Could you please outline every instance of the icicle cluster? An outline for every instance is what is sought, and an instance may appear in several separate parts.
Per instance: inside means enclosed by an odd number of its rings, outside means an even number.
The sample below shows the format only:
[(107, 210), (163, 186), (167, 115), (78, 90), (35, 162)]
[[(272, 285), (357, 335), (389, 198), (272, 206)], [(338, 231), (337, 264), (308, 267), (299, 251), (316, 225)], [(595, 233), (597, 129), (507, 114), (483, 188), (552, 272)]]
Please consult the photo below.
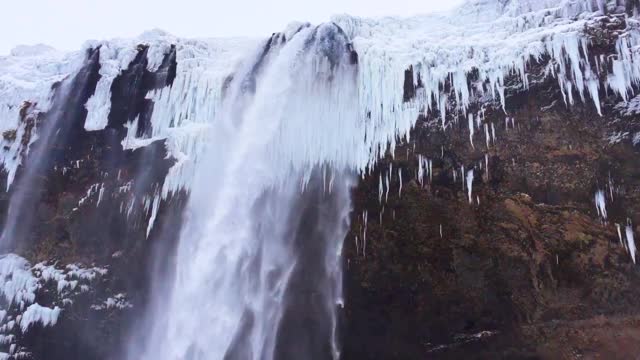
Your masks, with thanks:
[[(607, 13), (620, 13), (615, 1), (514, 0), (506, 3), (490, 0), (470, 0), (451, 13), (402, 18), (368, 19), (344, 15), (332, 19), (352, 41), (359, 58), (356, 76), (331, 80), (331, 91), (323, 91), (328, 98), (314, 103), (305, 113), (314, 115), (319, 126), (308, 127), (292, 118), (290, 124), (277, 128), (279, 139), (293, 143), (271, 147), (281, 152), (270, 155), (295, 166), (309, 167), (311, 163), (324, 163), (340, 168), (350, 168), (365, 173), (388, 149), (393, 154), (397, 141), (408, 135), (419, 114), (439, 117), (445, 127), (448, 114), (466, 116), (469, 124), (469, 139), (472, 146), (477, 132), (484, 132), (486, 147), (496, 141), (494, 124), (483, 123), (482, 113), (469, 113), (471, 103), (493, 101), (505, 106), (506, 78), (515, 76), (525, 89), (530, 85), (528, 72), (532, 64), (548, 59), (546, 74), (556, 78), (566, 104), (591, 101), (600, 113), (600, 95), (608, 90), (626, 100), (632, 98), (634, 86), (640, 81), (640, 61), (637, 49), (640, 44), (640, 34), (636, 20), (628, 19), (628, 29), (617, 39), (615, 55), (604, 57), (588, 54), (589, 39), (585, 30)], [(139, 43), (147, 46), (148, 70), (156, 70), (173, 44), (176, 48), (177, 74), (172, 86), (149, 92), (146, 97), (154, 102), (150, 136), (136, 137), (138, 118), (127, 125), (128, 131), (122, 145), (128, 149), (145, 146), (156, 140), (165, 139), (169, 155), (177, 160), (152, 202), (156, 210), (160, 200), (176, 190), (189, 189), (193, 182), (196, 166), (205, 150), (213, 141), (212, 134), (221, 129), (237, 126), (222, 119), (223, 100), (229, 81), (247, 71), (240, 60), (253, 58), (264, 49), (264, 42), (240, 39), (193, 40), (177, 38), (160, 31), (152, 31), (134, 39), (90, 42), (84, 48), (100, 48), (100, 78), (95, 92), (86, 105), (88, 113), (85, 129), (92, 130), (104, 129), (110, 109), (110, 85), (136, 55)], [(36, 110), (47, 110), (51, 85), (79, 68), (84, 52), (61, 54), (46, 48), (23, 48), (6, 57), (0, 57), (0, 71), (9, 75), (0, 79), (0, 131), (15, 130), (18, 140), (25, 128), (18, 122), (20, 106), (25, 99), (37, 103)], [(9, 173), (9, 185), (25, 151), (22, 142), (2, 137), (0, 160)], [(406, 69), (412, 69), (415, 96), (407, 101), (404, 92)], [(287, 42), (304, 26), (294, 24), (274, 40)], [(278, 99), (283, 92), (274, 87), (271, 99)], [(506, 125), (514, 127), (514, 118), (506, 117)]]
[[(615, 93), (626, 99), (639, 78), (640, 68), (634, 48), (638, 45), (638, 31), (632, 27), (618, 41), (616, 57), (603, 58), (590, 56), (588, 52), (589, 39), (583, 30), (597, 18), (610, 10), (620, 11), (613, 2), (587, 0), (575, 2), (557, 0), (539, 1), (512, 1), (504, 9), (498, 1), (470, 1), (450, 14), (430, 15), (403, 19), (395, 18), (368, 19), (343, 15), (333, 19), (349, 34), (359, 55), (360, 66), (359, 85), (361, 112), (371, 119), (366, 129), (368, 137), (378, 144), (390, 143), (393, 150), (397, 137), (407, 134), (419, 113), (440, 115), (444, 124), (447, 113), (465, 113), (474, 99), (495, 99), (505, 106), (505, 77), (515, 74), (525, 88), (529, 86), (528, 69), (531, 64), (547, 57), (551, 58), (546, 70), (548, 75), (556, 78), (566, 104), (573, 105), (577, 97), (584, 102), (589, 98), (600, 113), (600, 94), (603, 90), (600, 78)], [(403, 93), (405, 69), (412, 69), (416, 98), (407, 103)], [(470, 141), (472, 145), (475, 130), (473, 114), (469, 114)], [(612, 73), (597, 73), (607, 65), (612, 65)], [(488, 143), (490, 130), (486, 127), (485, 132)], [(475, 72), (477, 76), (470, 82), (470, 74)], [(374, 145), (373, 162), (376, 157)]]

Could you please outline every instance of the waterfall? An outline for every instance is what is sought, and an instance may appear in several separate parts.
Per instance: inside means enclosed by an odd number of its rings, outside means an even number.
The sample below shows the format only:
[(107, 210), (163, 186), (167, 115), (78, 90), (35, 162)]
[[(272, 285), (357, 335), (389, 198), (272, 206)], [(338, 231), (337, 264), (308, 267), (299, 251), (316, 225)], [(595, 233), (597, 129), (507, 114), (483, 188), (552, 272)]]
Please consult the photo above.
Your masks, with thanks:
[(35, 114), (32, 119), (34, 128), (31, 132), (33, 137), (35, 133), (38, 138), (28, 140), (34, 143), (28, 151), (25, 163), (12, 190), (8, 208), (6, 216), (0, 237), (0, 254), (15, 250), (15, 247), (25, 248), (31, 243), (28, 238), (31, 231), (38, 203), (42, 195), (43, 183), (47, 177), (46, 173), (52, 167), (56, 157), (64, 156), (64, 144), (73, 128), (84, 121), (86, 114), (86, 109), (84, 105), (95, 87), (99, 56), (99, 51), (89, 51), (83, 65), (76, 74), (63, 80), (55, 86), (51, 101), (51, 108), (44, 114)]
[(357, 106), (357, 68), (347, 36), (334, 24), (315, 27), (304, 25), (286, 34), (276, 34), (260, 46), (252, 57), (241, 65), (226, 84), (223, 103), (213, 124), (205, 156), (199, 163), (186, 211), (175, 260), (175, 272), (171, 285), (161, 286), (166, 277), (155, 278), (156, 290), (147, 320), (137, 331), (144, 344), (132, 339), (126, 355), (131, 359), (304, 359), (338, 357), (336, 310), (342, 302), (341, 247), (348, 228), (348, 215), (351, 210), (350, 189), (356, 174), (357, 147), (363, 147), (362, 132), (353, 133), (354, 129), (363, 129)]

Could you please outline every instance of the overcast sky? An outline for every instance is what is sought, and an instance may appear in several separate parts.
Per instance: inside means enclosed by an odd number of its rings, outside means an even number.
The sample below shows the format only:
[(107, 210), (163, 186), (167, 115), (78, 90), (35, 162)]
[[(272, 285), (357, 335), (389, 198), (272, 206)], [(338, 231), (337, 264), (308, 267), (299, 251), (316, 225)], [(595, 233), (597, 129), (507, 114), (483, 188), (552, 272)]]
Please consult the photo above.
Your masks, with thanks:
[(15, 45), (43, 43), (65, 50), (78, 49), (85, 40), (136, 36), (146, 30), (160, 28), (178, 36), (191, 37), (248, 36), (265, 36), (283, 29), (291, 20), (319, 23), (328, 20), (331, 15), (345, 13), (362, 16), (409, 15), (447, 10), (458, 4), (463, 0), (316, 0), (312, 1), (292, 0), (20, 0), (8, 0), (3, 3), (0, 15), (0, 54), (7, 54)]

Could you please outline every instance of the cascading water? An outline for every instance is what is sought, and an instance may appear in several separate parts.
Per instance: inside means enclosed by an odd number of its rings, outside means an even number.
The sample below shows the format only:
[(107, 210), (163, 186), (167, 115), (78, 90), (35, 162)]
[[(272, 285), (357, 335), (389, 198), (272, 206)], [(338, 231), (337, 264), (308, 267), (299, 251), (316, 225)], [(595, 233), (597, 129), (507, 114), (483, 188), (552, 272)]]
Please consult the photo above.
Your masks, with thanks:
[[(84, 104), (92, 90), (88, 88), (98, 80), (93, 78), (97, 72), (99, 51), (91, 51), (77, 74), (60, 82), (53, 93), (51, 101), (51, 107), (43, 116), (41, 129), (33, 129), (32, 134), (37, 133), (37, 139), (30, 150), (21, 174), (13, 188), (7, 213), (0, 237), (0, 254), (15, 250), (14, 247), (24, 247), (28, 245), (27, 237), (31, 230), (35, 208), (40, 199), (43, 188), (42, 184), (46, 177), (43, 173), (49, 170), (55, 157), (61, 155), (67, 137), (73, 126), (84, 119), (86, 111)], [(34, 127), (38, 127), (40, 119), (33, 119)]]
[(149, 336), (145, 346), (133, 343), (127, 354), (130, 359), (286, 359), (338, 357), (336, 308), (341, 302), (341, 246), (347, 230), (350, 205), (349, 191), (355, 172), (357, 153), (353, 150), (362, 145), (349, 129), (359, 128), (356, 83), (357, 69), (348, 39), (336, 25), (328, 24), (317, 27), (303, 26), (287, 34), (276, 34), (258, 50), (253, 58), (242, 65), (225, 88), (225, 100), (213, 126), (206, 157), (201, 163), (194, 183), (177, 252), (175, 280), (168, 294), (155, 294), (151, 329), (140, 329)]

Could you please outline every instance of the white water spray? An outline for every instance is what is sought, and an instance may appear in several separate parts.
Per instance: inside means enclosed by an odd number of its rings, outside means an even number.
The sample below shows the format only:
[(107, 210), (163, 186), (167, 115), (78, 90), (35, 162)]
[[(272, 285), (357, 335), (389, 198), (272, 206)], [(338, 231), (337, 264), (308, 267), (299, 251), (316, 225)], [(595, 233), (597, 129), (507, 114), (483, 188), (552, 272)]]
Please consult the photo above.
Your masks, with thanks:
[[(360, 124), (357, 115), (356, 70), (345, 35), (333, 24), (316, 27), (303, 27), (291, 40), (277, 34), (236, 72), (228, 88), (220, 115), (215, 120), (206, 157), (201, 163), (194, 183), (177, 252), (177, 269), (171, 295), (164, 302), (162, 293), (155, 296), (158, 301), (148, 344), (142, 348), (131, 348), (128, 355), (132, 359), (216, 359), (233, 358), (252, 359), (338, 357), (336, 306), (342, 303), (341, 250), (351, 208), (349, 193), (356, 166), (358, 138)], [(331, 171), (332, 189), (326, 192), (325, 171)]]

